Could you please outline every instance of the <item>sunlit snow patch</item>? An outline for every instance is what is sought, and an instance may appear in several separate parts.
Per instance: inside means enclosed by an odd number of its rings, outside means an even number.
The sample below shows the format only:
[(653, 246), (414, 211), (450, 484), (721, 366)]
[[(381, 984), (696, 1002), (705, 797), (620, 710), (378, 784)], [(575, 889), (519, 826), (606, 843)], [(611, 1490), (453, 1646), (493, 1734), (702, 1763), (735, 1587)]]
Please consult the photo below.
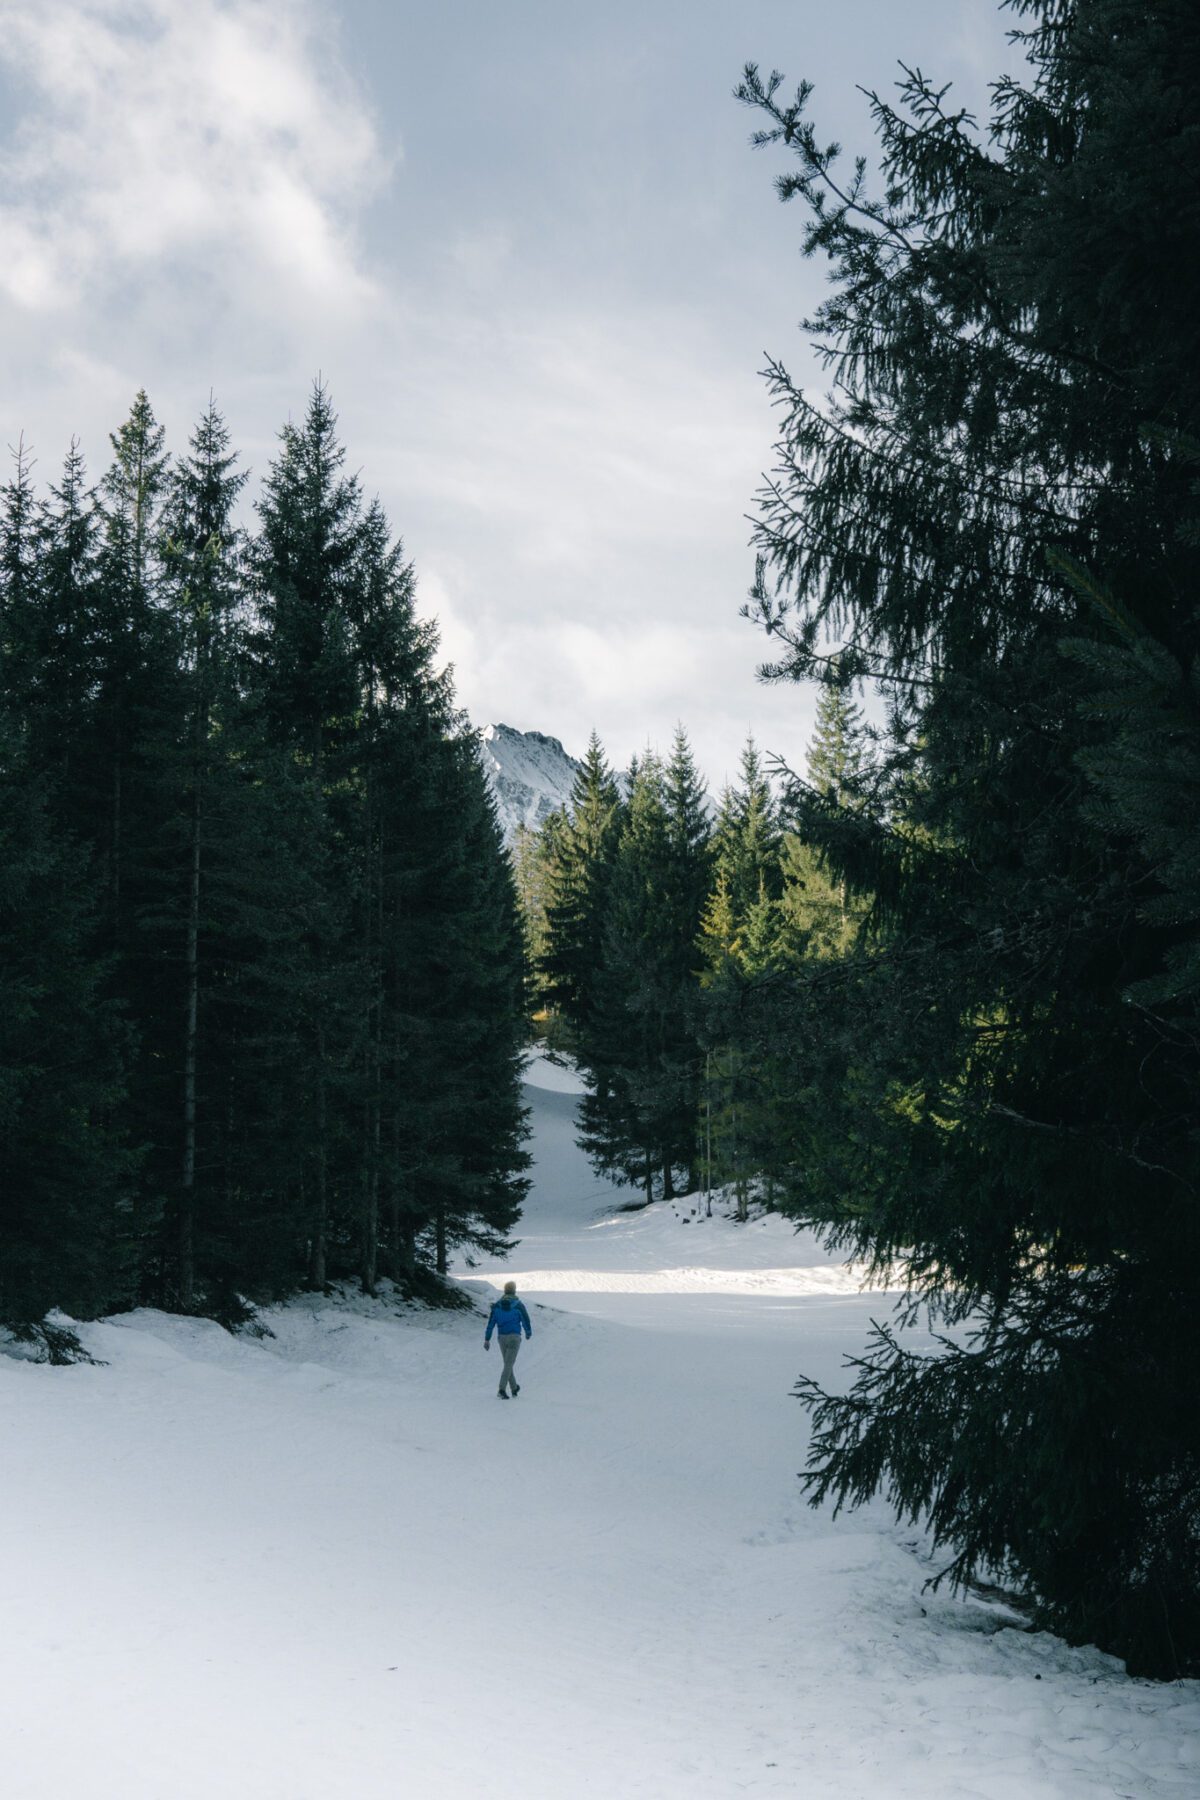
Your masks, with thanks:
[(522, 1078), (526, 1085), (547, 1091), (582, 1096), (586, 1091), (586, 1087), (577, 1069), (567, 1061), (551, 1061), (543, 1051), (531, 1051), (527, 1055)]
[(691, 1266), (641, 1270), (555, 1269), (519, 1270), (504, 1268), (489, 1272), (485, 1278), (499, 1284), (514, 1277), (523, 1293), (706, 1294), (782, 1297), (859, 1294), (871, 1286), (864, 1266), (848, 1264), (801, 1267), (722, 1269)]

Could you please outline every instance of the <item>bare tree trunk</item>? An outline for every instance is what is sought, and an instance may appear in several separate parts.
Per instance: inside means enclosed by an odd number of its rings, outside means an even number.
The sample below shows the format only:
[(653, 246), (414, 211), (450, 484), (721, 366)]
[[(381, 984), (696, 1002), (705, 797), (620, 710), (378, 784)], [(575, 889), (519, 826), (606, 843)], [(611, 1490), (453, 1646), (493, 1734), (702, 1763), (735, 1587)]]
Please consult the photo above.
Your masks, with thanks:
[(411, 1219), (406, 1220), (402, 1215), (400, 1166), (401, 1124), (397, 1073), (399, 1066), (399, 1021), (393, 1019), (392, 1032), (391, 1080), (391, 1104), (389, 1108), (389, 1155), (387, 1189), (387, 1206), (391, 1260), (390, 1270), (393, 1280), (412, 1276), (415, 1248), (412, 1240)]
[(194, 770), (191, 859), (187, 924), (183, 1120), (183, 1148), (177, 1243), (179, 1304), (183, 1311), (192, 1311), (195, 1299), (195, 1197), (199, 957), (198, 951), (201, 869), (201, 801), (198, 772)]
[(711, 1052), (706, 1052), (705, 1067), (705, 1179), (706, 1213), (708, 1217), (712, 1217), (712, 1162), (711, 1139), (711, 1101), (710, 1080)]
[(367, 1252), (365, 1259), (364, 1280), (367, 1292), (374, 1295), (378, 1273), (379, 1251), (381, 1137), (381, 1109), (379, 1089), (379, 1056), (377, 1044), (374, 1057), (373, 1088), (369, 1106), (368, 1141)]
[(361, 1279), (362, 1292), (368, 1296), (375, 1297), (378, 1273), (378, 1191), (377, 1178), (373, 1172), (368, 1172), (364, 1205), (363, 1244)]
[(403, 1219), (401, 1227), (401, 1251), (404, 1269), (410, 1280), (415, 1276), (416, 1258), (415, 1225), (411, 1214), (406, 1214)]
[(323, 1027), (319, 1025), (317, 1032), (318, 1061), (316, 1095), (316, 1117), (317, 1139), (316, 1162), (316, 1203), (313, 1235), (312, 1260), (312, 1281), (315, 1288), (323, 1290), (326, 1286), (328, 1198), (327, 1139), (327, 1101), (325, 1071), (325, 1043)]
[(389, 1272), (393, 1280), (398, 1280), (404, 1271), (399, 1184), (394, 1172), (389, 1177), (387, 1199), (387, 1231), (389, 1250)]
[[(364, 1294), (375, 1296), (378, 1272), (379, 1228), (380, 1075), (381, 1053), (380, 1034), (382, 1007), (379, 963), (376, 932), (376, 847), (373, 842), (374, 832), (371, 769), (368, 763), (365, 780), (364, 885), (365, 960), (367, 976), (366, 1066), (367, 1096), (364, 1112), (363, 1218), (361, 1283)], [(369, 708), (369, 730), (373, 735), (374, 703)], [(373, 743), (368, 742), (368, 758), (373, 752)], [(369, 688), (372, 695), (374, 684), (372, 675)]]
[[(321, 1011), (324, 1004), (324, 953), (318, 937), (315, 957), (318, 979), (316, 985), (318, 1016), (316, 1027), (317, 1065), (316, 1078), (316, 1214), (314, 1222), (312, 1260), (314, 1287), (324, 1290), (327, 1279), (328, 1179), (327, 1102), (325, 1031)], [(314, 773), (318, 802), (324, 819), (324, 749), (322, 729), (317, 721), (314, 732)]]
[(741, 1146), (738, 1139), (737, 1122), (737, 1108), (735, 1103), (731, 1109), (731, 1117), (735, 1174), (736, 1214), (739, 1221), (745, 1222), (748, 1218), (748, 1202), (747, 1185), (742, 1164)]
[(114, 941), (119, 942), (121, 915), (121, 897), (122, 817), (122, 769), (121, 754), (119, 748), (114, 761), (113, 778), (111, 881)]
[[(374, 1091), (369, 1094), (364, 1114), (363, 1222), (361, 1284), (364, 1295), (375, 1296), (378, 1273), (379, 1233), (379, 1112)], [(368, 1044), (368, 1065), (375, 1061), (373, 1046)]]

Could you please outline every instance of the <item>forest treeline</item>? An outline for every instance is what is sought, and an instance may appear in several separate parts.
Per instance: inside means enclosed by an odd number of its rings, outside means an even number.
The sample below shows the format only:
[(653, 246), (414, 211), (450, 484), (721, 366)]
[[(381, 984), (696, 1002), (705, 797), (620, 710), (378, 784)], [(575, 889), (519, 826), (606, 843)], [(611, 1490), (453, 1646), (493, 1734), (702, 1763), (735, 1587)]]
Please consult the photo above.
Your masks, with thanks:
[(352, 1276), (370, 1293), (384, 1274), (411, 1290), (461, 1242), (497, 1250), (517, 1216), (525, 1184), (519, 1078), (523, 1036), (522, 951), (512, 879), (472, 734), (435, 664), (436, 634), (414, 611), (414, 574), (381, 509), (347, 473), (327, 392), (316, 386), (302, 424), (284, 427), (248, 531), (239, 505), (244, 482), (224, 421), (210, 402), (184, 454), (172, 459), (144, 393), (112, 440), (112, 462), (94, 488), (73, 444), (58, 481), (41, 493), (22, 447), (0, 502), (0, 1321), (55, 1343), (48, 1310), (86, 1317), (141, 1301), (238, 1318), (248, 1302)]
[[(818, 960), (839, 956), (854, 940), (867, 910), (811, 843), (786, 823), (790, 811), (751, 737), (745, 745), (739, 775), (711, 807), (682, 726), (666, 759), (649, 749), (618, 776), (594, 734), (567, 802), (536, 831), (519, 829), (512, 849), (527, 943), (531, 1013), (546, 1040), (575, 1056), (588, 1080), (580, 1111), (581, 1141), (599, 1176), (638, 1188), (645, 1201), (701, 1192), (730, 1189), (738, 1215), (746, 1219), (753, 1194), (773, 1204), (794, 1095), (780, 1079), (770, 1043), (742, 1041), (741, 1014), (745, 993)], [(875, 738), (852, 694), (831, 686), (820, 695), (805, 774), (812, 791), (854, 815), (874, 805)]]
[(747, 66), (738, 96), (757, 116), (756, 144), (789, 157), (777, 191), (807, 210), (804, 250), (829, 262), (830, 294), (807, 325), (830, 384), (815, 397), (777, 361), (766, 372), (782, 435), (757, 511), (758, 576), (746, 610), (769, 634), (768, 680), (812, 680), (843, 700), (868, 683), (885, 714), (864, 780), (786, 782), (786, 841), (815, 861), (836, 906), (823, 933), (778, 852), (753, 766), (705, 843), (683, 748), (618, 794), (593, 753), (567, 820), (549, 828), (542, 965), (547, 995), (569, 1018), (592, 1078), (586, 1132), (598, 1166), (659, 1192), (696, 1175), (711, 1106), (726, 1179), (769, 1181), (775, 1203), (849, 1253), (908, 1273), (912, 1313), (933, 1323), (936, 1355), (883, 1325), (839, 1395), (802, 1378), (796, 1392), (813, 1411), (810, 1497), (852, 1504), (882, 1492), (904, 1518), (927, 1521), (951, 1581), (999, 1580), (1030, 1595), (1040, 1624), (1123, 1655), (1133, 1670), (1171, 1677), (1200, 1667), (1200, 854), (1200, 14), (1184, 0), (1012, 0), (1021, 75), (996, 82), (984, 130), (921, 72), (904, 72), (896, 100), (871, 96), (882, 179), (822, 141), (809, 115), (811, 91)]

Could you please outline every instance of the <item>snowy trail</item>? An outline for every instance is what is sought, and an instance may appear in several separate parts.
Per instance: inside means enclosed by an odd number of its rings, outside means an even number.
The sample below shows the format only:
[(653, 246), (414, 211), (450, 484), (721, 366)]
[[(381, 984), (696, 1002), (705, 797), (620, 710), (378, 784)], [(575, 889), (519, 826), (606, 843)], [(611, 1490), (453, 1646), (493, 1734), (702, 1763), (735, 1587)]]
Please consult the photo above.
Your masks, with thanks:
[(800, 1367), (830, 1381), (886, 1303), (774, 1220), (752, 1227), (610, 1211), (570, 1140), (571, 1097), (536, 1089), (538, 1181), (512, 1268), (530, 1300), (536, 1334), (519, 1358), (520, 1400), (499, 1404), (478, 1316), (391, 1313), (386, 1306), (298, 1303), (273, 1313), (274, 1341), (236, 1341), (214, 1326), (141, 1313), (87, 1330), (106, 1367), (57, 1370), (0, 1362), (9, 1469), (2, 1497), (1, 1800), (220, 1800), (245, 1793), (259, 1800), (461, 1800), (500, 1785), (531, 1800), (729, 1800), (737, 1794), (854, 1800), (1074, 1800), (1195, 1794), (1198, 1685), (1130, 1682), (1110, 1659), (1015, 1629), (1001, 1608), (921, 1594), (926, 1566), (878, 1510), (835, 1521), (802, 1505), (803, 1414), (788, 1392)]

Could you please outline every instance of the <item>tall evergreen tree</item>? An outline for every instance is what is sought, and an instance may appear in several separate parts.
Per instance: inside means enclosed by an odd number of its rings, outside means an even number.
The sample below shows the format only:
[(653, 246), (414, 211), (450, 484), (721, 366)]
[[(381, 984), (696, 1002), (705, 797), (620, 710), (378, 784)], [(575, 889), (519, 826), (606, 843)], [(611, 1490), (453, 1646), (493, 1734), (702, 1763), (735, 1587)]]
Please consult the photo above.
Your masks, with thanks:
[[(665, 769), (664, 792), (668, 823), (668, 857), (663, 915), (659, 922), (658, 949), (664, 983), (667, 989), (668, 1041), (662, 1056), (663, 1107), (669, 1116), (664, 1132), (663, 1179), (665, 1196), (671, 1195), (675, 1170), (682, 1171), (686, 1193), (697, 1187), (697, 1130), (701, 1061), (698, 1034), (698, 986), (702, 959), (697, 945), (712, 878), (711, 826), (704, 783), (698, 772), (683, 725), (674, 733), (672, 752)], [(761, 795), (755, 792), (747, 838), (757, 849), (766, 824), (757, 811)]]
[(735, 920), (741, 922), (761, 897), (778, 898), (780, 830), (774, 798), (752, 735), (743, 747), (738, 784), (727, 788), (722, 798), (713, 834), (713, 853), (718, 874), (725, 879)]
[(669, 1049), (669, 987), (658, 953), (667, 916), (670, 825), (662, 764), (650, 750), (637, 763), (607, 891), (600, 960), (591, 977), (595, 997), (581, 1037), (582, 1058), (588, 1078), (588, 1091), (580, 1107), (581, 1143), (599, 1173), (642, 1186), (649, 1201), (667, 1158), (662, 1081), (663, 1058)]
[(467, 828), (458, 837), (454, 858), (443, 871), (442, 897), (438, 904), (440, 1003), (453, 1016), (450, 1028), (440, 1035), (440, 1126), (426, 1188), (435, 1193), (434, 1246), (436, 1268), (444, 1273), (449, 1246), (464, 1244), (496, 1255), (505, 1249), (527, 1186), (523, 1173), (529, 1159), (521, 1147), (524, 1132), (521, 1087), (524, 1012), (522, 942), (511, 873), (475, 737), (465, 732), (446, 745), (448, 796), (457, 818)]
[[(839, 681), (873, 674), (892, 696), (887, 806), (873, 819), (840, 817), (820, 796), (803, 806), (802, 828), (850, 894), (871, 895), (871, 933), (843, 964), (825, 962), (794, 988), (792, 1031), (798, 1069), (839, 1131), (820, 1184), (795, 1193), (796, 1209), (879, 1263), (903, 1256), (934, 1315), (974, 1324), (931, 1359), (882, 1330), (847, 1397), (801, 1388), (816, 1410), (812, 1491), (857, 1501), (884, 1487), (904, 1514), (927, 1517), (958, 1581), (987, 1567), (1029, 1587), (1045, 1624), (1121, 1653), (1136, 1670), (1177, 1675), (1200, 1656), (1200, 1546), (1194, 1506), (1200, 1445), (1186, 1401), (1196, 1355), (1196, 1017), (1179, 950), (1195, 933), (1172, 889), (1194, 776), (1197, 542), (1186, 441), (1200, 429), (1198, 250), (1189, 145), (1200, 128), (1196, 85), (1178, 74), (1200, 63), (1200, 17), (1181, 1), (1019, 0), (1030, 77), (997, 84), (989, 141), (919, 73), (906, 77), (899, 106), (873, 99), (886, 182), (876, 198), (861, 165), (845, 180), (806, 116), (808, 87), (784, 103), (780, 80), (748, 69), (741, 96), (766, 116), (761, 142), (785, 142), (798, 160), (779, 188), (812, 208), (806, 248), (832, 257), (834, 290), (814, 323), (836, 380), (830, 404), (814, 406), (776, 364), (769, 377), (786, 419), (780, 481), (761, 512), (756, 610), (773, 635), (779, 678), (828, 673), (833, 636)], [(1154, 798), (1155, 826), (1131, 830), (1131, 799), (1167, 741), (1172, 774)]]
[(563, 848), (560, 841), (568, 828), (568, 817), (564, 809), (552, 812), (537, 831), (520, 824), (514, 835), (510, 851), (525, 945), (526, 1001), (530, 1014), (536, 1017), (543, 1030), (552, 1029), (544, 969), (550, 946), (548, 915), (552, 882)]
[(77, 442), (73, 441), (65, 459), (59, 486), (51, 486), (49, 500), (39, 519), (37, 618), (27, 647), (26, 678), (21, 704), (35, 766), (53, 774), (56, 814), (64, 828), (86, 842), (94, 837), (97, 825), (84, 748), (93, 739), (92, 716), (94, 697), (101, 670), (101, 596), (99, 578), (100, 516), (95, 491), (89, 487), (84, 460)]
[(546, 909), (546, 944), (541, 969), (546, 997), (577, 1033), (587, 1034), (597, 1007), (596, 983), (602, 954), (608, 898), (608, 887), (622, 822), (622, 805), (618, 785), (608, 764), (598, 736), (592, 732), (585, 757), (575, 778), (563, 828), (556, 828), (553, 858), (550, 863)]
[(814, 731), (807, 753), (808, 780), (812, 789), (840, 806), (857, 809), (866, 802), (865, 785), (871, 765), (861, 708), (837, 681), (822, 686), (819, 694)]
[(290, 747), (293, 776), (301, 790), (314, 834), (305, 860), (315, 874), (314, 905), (308, 918), (303, 962), (298, 971), (299, 1037), (306, 1092), (304, 1190), (307, 1200), (310, 1281), (325, 1286), (334, 1216), (337, 1133), (344, 1122), (337, 1104), (353, 1084), (354, 1036), (362, 1008), (362, 966), (351, 946), (348, 886), (340, 859), (354, 832), (346, 769), (360, 697), (350, 618), (358, 573), (362, 500), (358, 481), (341, 473), (346, 456), (336, 434), (336, 418), (326, 389), (315, 385), (302, 427), (287, 425), (280, 434), (280, 453), (268, 471), (258, 508), (260, 524), (255, 556), (262, 618), (257, 686), (271, 735)]
[(521, 944), (510, 872), (488, 804), (476, 751), (453, 714), (448, 687), (433, 671), (434, 635), (415, 618), (413, 574), (378, 505), (364, 506), (358, 484), (341, 473), (344, 457), (327, 393), (317, 386), (302, 430), (289, 429), (266, 484), (257, 565), (264, 600), (259, 689), (270, 730), (291, 745), (293, 777), (310, 820), (313, 899), (294, 986), (308, 1125), (299, 1172), (313, 1285), (352, 1268), (370, 1293), (381, 1268), (411, 1282), (423, 1248), (443, 1273), (454, 1243), (499, 1245), (519, 1210), (524, 1158), (518, 1076), (523, 1020)]
[(141, 899), (139, 877), (149, 835), (157, 748), (170, 727), (177, 652), (166, 613), (160, 607), (162, 512), (169, 478), (164, 428), (158, 423), (144, 390), (139, 391), (124, 425), (110, 437), (113, 459), (101, 483), (97, 614), (98, 684), (93, 725), (93, 764), (100, 786), (96, 816), (105, 820), (100, 841), (112, 942), (122, 954), (134, 955), (137, 908)]
[(789, 795), (799, 828), (784, 835), (780, 865), (782, 888), (779, 907), (780, 949), (793, 957), (834, 957), (846, 954), (856, 939), (870, 904), (867, 896), (853, 892), (844, 874), (835, 874), (821, 845), (805, 832), (804, 823), (819, 808), (822, 821), (821, 840), (838, 842), (844, 856), (863, 840), (864, 827), (879, 811), (873, 785), (876, 772), (873, 748), (860, 708), (836, 680), (821, 687), (813, 735), (806, 754), (807, 786), (789, 783)]
[(36, 612), (38, 506), (32, 478), (32, 459), (21, 436), (13, 453), (11, 474), (0, 493), (0, 628), (3, 634), (0, 644), (4, 651), (10, 682), (29, 660), (30, 638), (34, 636), (33, 618)]
[(649, 751), (637, 763), (608, 889), (600, 963), (595, 974), (597, 1001), (581, 1036), (582, 1058), (590, 1076), (590, 1091), (581, 1108), (582, 1142), (599, 1170), (642, 1185), (647, 1196), (673, 1197), (680, 1179), (685, 1192), (696, 1186), (700, 1058), (697, 1036), (697, 994), (701, 955), (697, 944), (710, 881), (709, 827), (703, 789), (684, 732), (678, 729), (667, 765)]
[(241, 593), (242, 535), (234, 517), (246, 474), (238, 471), (225, 422), (211, 399), (191, 438), (189, 453), (175, 469), (166, 511), (165, 586), (179, 635), (184, 677), (183, 713), (170, 775), (175, 796), (174, 830), (166, 835), (160, 919), (169, 939), (165, 964), (179, 972), (175, 1031), (168, 1028), (166, 1056), (180, 1071), (178, 1131), (162, 1135), (175, 1141), (174, 1167), (164, 1171), (165, 1184), (176, 1196), (172, 1211), (174, 1282), (181, 1308), (191, 1310), (196, 1300), (198, 1117), (202, 1087), (201, 995), (214, 986), (220, 964), (214, 908), (206, 904), (214, 855), (239, 857), (243, 849), (230, 829), (236, 811), (227, 801), (232, 780), (231, 741), (236, 738), (240, 654), (236, 618)]
[(83, 462), (73, 447), (43, 520), (34, 669), (27, 714), (34, 735), (31, 744), (57, 841), (70, 840), (88, 873), (88, 903), (106, 973), (106, 998), (118, 1005), (131, 1033), (120, 1126), (143, 1152), (134, 1208), (126, 1222), (136, 1268), (154, 1241), (166, 1197), (157, 1155), (163, 1109), (173, 1102), (170, 1065), (162, 1057), (165, 995), (160, 944), (147, 926), (158, 905), (155, 874), (165, 816), (169, 767), (179, 709), (180, 657), (176, 627), (162, 597), (162, 515), (168, 480), (164, 435), (144, 392), (137, 393), (128, 418), (111, 438), (112, 458), (94, 502), (84, 486)]
[[(777, 1014), (779, 978), (811, 958), (842, 955), (853, 941), (863, 913), (861, 902), (846, 899), (816, 848), (780, 823), (752, 741), (744, 754), (741, 787), (728, 790), (716, 830), (717, 883), (702, 924), (705, 1055), (702, 1098), (707, 1186), (732, 1186), (738, 1218), (747, 1219), (752, 1191), (772, 1206), (781, 1180), (785, 1188), (821, 1151), (823, 1115), (810, 1111), (797, 1084), (789, 1030)], [(811, 790), (836, 809), (848, 809), (865, 778), (868, 763), (861, 720), (836, 700), (823, 696), (808, 757)]]

